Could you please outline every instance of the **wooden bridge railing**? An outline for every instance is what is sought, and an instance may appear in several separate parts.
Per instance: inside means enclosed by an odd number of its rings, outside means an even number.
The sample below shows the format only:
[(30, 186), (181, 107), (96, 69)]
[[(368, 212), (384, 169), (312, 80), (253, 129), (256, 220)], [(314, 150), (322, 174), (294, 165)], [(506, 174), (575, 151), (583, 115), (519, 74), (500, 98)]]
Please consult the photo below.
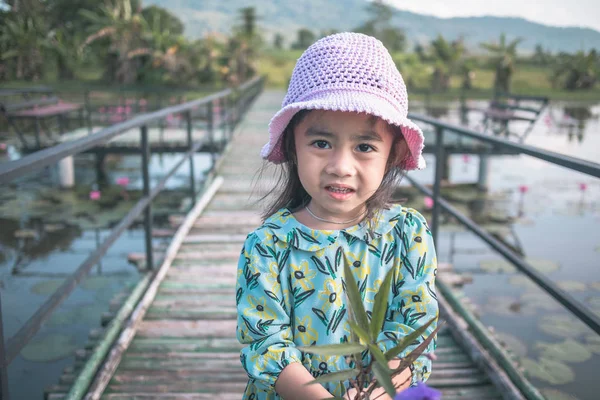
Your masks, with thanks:
[[(207, 142), (213, 144), (215, 125), (215, 103), (219, 104), (219, 121), (225, 133), (225, 138), (229, 141), (234, 128), (248, 109), (254, 99), (262, 90), (264, 79), (258, 76), (234, 89), (227, 89), (196, 100), (170, 107), (154, 112), (140, 115), (128, 121), (114, 125), (83, 138), (42, 150), (15, 161), (0, 164), (0, 185), (6, 184), (30, 173), (55, 164), (63, 158), (79, 154), (96, 146), (104, 144), (110, 140), (132, 129), (140, 128), (143, 188), (143, 196), (133, 207), (98, 248), (92, 252), (34, 314), (5, 345), (2, 326), (2, 308), (0, 300), (0, 399), (9, 400), (7, 369), (10, 364), (23, 348), (34, 336), (43, 324), (69, 295), (126, 229), (142, 214), (144, 223), (146, 263), (150, 271), (154, 264), (152, 249), (152, 202), (164, 188), (167, 182), (185, 162), (189, 160), (190, 172), (190, 193), (193, 204), (197, 195), (193, 156)], [(150, 186), (149, 165), (150, 150), (148, 138), (148, 125), (159, 122), (168, 116), (181, 114), (186, 122), (188, 151), (154, 187)], [(192, 124), (195, 112), (202, 112), (206, 117), (206, 128), (207, 134), (202, 140), (194, 142), (192, 138)], [(211, 174), (215, 164), (215, 154), (211, 168), (207, 173)]]
[[(448, 202), (440, 197), (441, 180), (444, 174), (444, 163), (436, 161), (435, 178), (432, 191), (416, 181), (407, 174), (406, 178), (423, 193), (433, 199), (432, 221), (431, 228), (433, 239), (437, 242), (439, 228), (440, 214), (442, 210), (452, 216), (469, 230), (480, 238), (519, 270), (530, 278), (534, 283), (564, 306), (580, 320), (594, 331), (600, 335), (600, 317), (596, 315), (587, 307), (558, 286), (543, 274), (534, 269), (531, 265), (472, 220), (461, 213)], [(450, 134), (463, 136), (484, 142), (492, 148), (502, 148), (512, 150), (519, 154), (525, 154), (541, 160), (595, 177), (600, 179), (600, 164), (564, 155), (481, 133), (462, 127), (450, 124), (422, 115), (409, 114), (410, 118), (433, 127), (435, 132), (435, 153), (436, 160), (444, 160), (444, 134)], [(482, 325), (467, 313), (461, 313), (462, 317), (468, 322), (472, 331), (479, 340), (486, 345), (495, 358), (505, 367), (510, 365), (510, 360), (506, 359), (505, 353), (491, 342)], [(522, 374), (517, 373), (513, 368), (505, 368), (513, 381), (523, 392), (527, 394), (529, 384), (522, 379)], [(448, 298), (453, 299), (449, 289), (444, 290), (444, 284), (438, 284), (440, 289)], [(461, 304), (453, 304), (456, 310), (462, 310)]]

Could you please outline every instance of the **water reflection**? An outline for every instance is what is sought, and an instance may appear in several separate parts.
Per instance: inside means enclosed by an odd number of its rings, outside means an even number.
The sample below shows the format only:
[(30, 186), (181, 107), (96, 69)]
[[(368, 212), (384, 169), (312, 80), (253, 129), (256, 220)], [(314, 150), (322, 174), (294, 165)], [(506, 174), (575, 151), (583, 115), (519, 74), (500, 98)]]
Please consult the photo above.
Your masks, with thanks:
[(61, 223), (53, 224), (47, 223), (41, 218), (32, 218), (26, 221), (21, 221), (12, 219), (0, 218), (0, 225), (4, 228), (0, 230), (0, 263), (7, 259), (7, 254), (12, 253), (15, 255), (13, 264), (11, 268), (13, 274), (18, 274), (21, 268), (28, 262), (36, 259), (45, 257), (55, 251), (64, 251), (68, 249), (76, 238), (82, 235), (82, 230), (77, 226)]

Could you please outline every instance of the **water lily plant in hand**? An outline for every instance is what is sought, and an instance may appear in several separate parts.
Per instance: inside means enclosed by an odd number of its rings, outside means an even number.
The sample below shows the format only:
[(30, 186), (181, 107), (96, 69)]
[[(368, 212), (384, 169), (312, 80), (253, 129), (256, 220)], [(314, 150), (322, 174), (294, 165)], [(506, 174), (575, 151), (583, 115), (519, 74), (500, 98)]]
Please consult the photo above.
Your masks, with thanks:
[[(398, 393), (393, 378), (406, 372), (417, 358), (422, 355), (440, 328), (441, 324), (413, 350), (399, 359), (397, 357), (424, 334), (429, 326), (438, 319), (434, 317), (408, 335), (396, 341), (396, 345), (384, 353), (376, 341), (382, 328), (388, 308), (388, 298), (393, 277), (393, 269), (388, 272), (376, 296), (372, 314), (370, 321), (364, 307), (358, 286), (348, 266), (345, 266), (346, 290), (351, 316), (349, 323), (352, 333), (352, 338), (349, 342), (337, 344), (301, 347), (300, 351), (327, 356), (345, 356), (351, 369), (332, 372), (319, 377), (308, 384), (331, 382), (349, 381), (351, 387), (344, 397), (332, 397), (332, 399), (349, 400), (374, 400), (382, 396), (396, 400), (441, 400), (441, 393), (421, 382), (416, 385)], [(411, 380), (410, 375), (400, 387), (404, 387)], [(393, 368), (389, 368), (392, 360), (399, 360)], [(364, 357), (367, 352), (370, 357)]]

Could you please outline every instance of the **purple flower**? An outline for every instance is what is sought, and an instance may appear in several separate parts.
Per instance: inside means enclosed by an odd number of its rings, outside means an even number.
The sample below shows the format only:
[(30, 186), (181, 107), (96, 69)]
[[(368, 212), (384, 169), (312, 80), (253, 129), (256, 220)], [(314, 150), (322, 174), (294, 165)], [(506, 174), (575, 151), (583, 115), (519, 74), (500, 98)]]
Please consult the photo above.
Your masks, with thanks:
[(441, 400), (441, 392), (432, 388), (421, 382), (417, 382), (417, 386), (411, 387), (403, 391), (395, 396), (394, 400)]

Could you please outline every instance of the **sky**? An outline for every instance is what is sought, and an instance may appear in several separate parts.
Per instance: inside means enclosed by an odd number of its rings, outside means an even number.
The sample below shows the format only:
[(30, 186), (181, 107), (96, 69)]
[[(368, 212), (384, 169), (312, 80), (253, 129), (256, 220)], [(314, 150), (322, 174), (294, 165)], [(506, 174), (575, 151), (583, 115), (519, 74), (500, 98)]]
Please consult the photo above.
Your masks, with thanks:
[(404, 10), (446, 18), (444, 17), (484, 16), (482, 15), (521, 17), (539, 23), (556, 26), (573, 26), (588, 27), (600, 31), (600, 1), (594, 0), (486, 0), (385, 0), (385, 2)]

